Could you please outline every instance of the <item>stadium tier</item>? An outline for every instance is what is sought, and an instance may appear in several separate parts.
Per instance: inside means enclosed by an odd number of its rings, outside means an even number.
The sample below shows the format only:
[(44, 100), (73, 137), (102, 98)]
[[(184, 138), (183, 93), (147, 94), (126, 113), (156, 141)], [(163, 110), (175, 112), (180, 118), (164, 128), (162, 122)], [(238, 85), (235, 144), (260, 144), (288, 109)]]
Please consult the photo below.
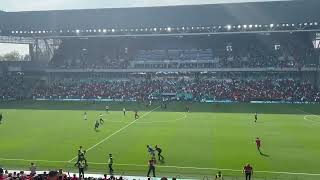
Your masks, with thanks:
[(318, 139), (319, 135), (320, 111), (320, 29), (319, 0), (285, 1), (206, 5), (77, 10), (7, 12), (0, 10), (0, 180), (65, 180), (164, 179), (159, 177), (173, 177), (177, 179), (251, 180), (252, 176), (256, 180), (318, 180), (320, 176), (318, 165), (320, 160)]

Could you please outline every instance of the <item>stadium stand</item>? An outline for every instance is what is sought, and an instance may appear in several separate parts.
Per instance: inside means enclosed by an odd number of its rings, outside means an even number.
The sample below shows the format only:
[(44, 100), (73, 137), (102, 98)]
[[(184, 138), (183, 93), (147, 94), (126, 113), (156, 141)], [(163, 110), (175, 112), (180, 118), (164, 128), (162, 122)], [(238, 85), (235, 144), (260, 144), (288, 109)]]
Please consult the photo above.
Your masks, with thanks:
[[(0, 62), (0, 101), (18, 100), (79, 101), (176, 101), (209, 103), (213, 102), (278, 103), (315, 104), (320, 103), (320, 52), (316, 42), (320, 40), (319, 28), (320, 30), (318, 8), (320, 4), (319, 0), (299, 1), (269, 2), (222, 5), (213, 5), (116, 9), (74, 10), (28, 12), (0, 12), (0, 40), (7, 43), (8, 39), (16, 43), (25, 43), (24, 40), (29, 40), (30, 55), (25, 62)], [(42, 174), (32, 177), (24, 172), (17, 173), (4, 171), (0, 175), (0, 179), (49, 179), (50, 174)], [(78, 178), (60, 173), (61, 180), (78, 180)], [(85, 179), (124, 179), (119, 176), (106, 178), (94, 177)], [(55, 176), (60, 172), (54, 171), (50, 173)], [(229, 9), (234, 9), (231, 16)], [(260, 11), (251, 11), (256, 8)]]
[(288, 79), (276, 80), (271, 80), (268, 79), (264, 80), (217, 80), (213, 81), (205, 80), (195, 81), (181, 80), (177, 81), (167, 80), (139, 81), (121, 81), (105, 82), (89, 81), (83, 82), (76, 80), (72, 80), (65, 82), (57, 81), (48, 86), (37, 88), (33, 94), (34, 98), (63, 99), (111, 99), (134, 100), (161, 99), (164, 94), (172, 94), (173, 97), (177, 97), (176, 100), (192, 100), (196, 101), (213, 100), (238, 101), (243, 102), (258, 101), (276, 101), (299, 102), (320, 102), (320, 91), (310, 83), (306, 81), (297, 81)]

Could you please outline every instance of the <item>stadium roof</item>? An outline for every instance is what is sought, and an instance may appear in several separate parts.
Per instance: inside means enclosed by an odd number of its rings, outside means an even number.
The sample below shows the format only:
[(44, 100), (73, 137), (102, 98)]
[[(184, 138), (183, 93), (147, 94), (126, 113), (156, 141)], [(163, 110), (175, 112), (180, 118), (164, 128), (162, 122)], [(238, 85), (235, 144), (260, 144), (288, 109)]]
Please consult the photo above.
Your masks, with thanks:
[(171, 6), (165, 7), (151, 7), (129, 8), (99, 9), (77, 10), (38, 11), (14, 12), (10, 12), (0, 13), (0, 29), (30, 30), (66, 29), (105, 28), (127, 28), (160, 27), (206, 26), (211, 25), (225, 25), (229, 24), (233, 25), (242, 24), (262, 24), (293, 23), (316, 22), (320, 20), (319, 8), (320, 4), (320, 0), (300, 0), (296, 1), (287, 1), (246, 3), (224, 4), (202, 5)]

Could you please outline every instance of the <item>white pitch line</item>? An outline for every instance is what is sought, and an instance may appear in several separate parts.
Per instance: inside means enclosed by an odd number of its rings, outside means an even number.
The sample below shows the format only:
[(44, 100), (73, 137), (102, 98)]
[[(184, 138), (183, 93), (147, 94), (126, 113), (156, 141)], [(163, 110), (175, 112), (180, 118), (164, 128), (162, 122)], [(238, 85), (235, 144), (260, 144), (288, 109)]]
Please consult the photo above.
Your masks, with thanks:
[(297, 110), (306, 114), (313, 115), (319, 117), (320, 117), (320, 115), (313, 114), (305, 111), (297, 108), (296, 110)]
[[(197, 167), (179, 166), (165, 166), (159, 165), (158, 168), (168, 168), (185, 169), (204, 170), (218, 170), (225, 171), (238, 172), (242, 172), (242, 170), (238, 169), (232, 169), (214, 168)], [(318, 173), (312, 173), (294, 172), (276, 171), (254, 171), (257, 173), (261, 173), (278, 174), (297, 175), (317, 176), (320, 176), (320, 174)], [(58, 163), (71, 163), (73, 162), (65, 161), (59, 161), (41, 160), (36, 160), (18, 159), (12, 159), (0, 158), (0, 160), (9, 161), (14, 161), (33, 162), (39, 162)], [(125, 166), (142, 167), (146, 167), (149, 165), (130, 164), (119, 164), (115, 163), (114, 165), (121, 166)], [(88, 162), (88, 164), (102, 165), (106, 165), (107, 163), (92, 162)]]
[(306, 117), (310, 116), (314, 116), (318, 118), (320, 118), (320, 115), (313, 114), (305, 111), (297, 108), (296, 110), (297, 110), (306, 114), (309, 114), (304, 116), (304, 120), (314, 123), (320, 123), (319, 121), (311, 120)]
[(0, 160), (7, 161), (17, 161), (32, 162), (41, 162), (56, 163), (68, 163), (68, 161), (59, 161), (45, 160), (34, 160), (20, 159), (16, 159), (4, 158), (0, 158)]
[[(159, 108), (161, 107), (159, 106), (146, 113), (142, 115), (142, 116), (128, 124), (124, 126), (120, 129), (116, 131), (110, 135), (106, 137), (97, 143), (90, 147), (86, 150), (87, 152), (91, 150), (102, 143), (109, 139), (120, 132), (127, 128), (136, 122), (140, 119), (146, 116)], [(68, 161), (71, 162), (77, 158), (79, 156), (76, 156), (74, 157), (70, 160)]]
[[(141, 121), (135, 123), (137, 124), (146, 124), (161, 123), (174, 123), (178, 121), (180, 121), (187, 118), (187, 117), (186, 113), (177, 112), (183, 115), (184, 116), (173, 120), (159, 121)], [(122, 123), (127, 124), (131, 122), (119, 121), (106, 121), (108, 124), (108, 122), (115, 123)]]
[(188, 118), (187, 117), (186, 113), (184, 113), (178, 112), (184, 116), (179, 118), (178, 118), (174, 120), (160, 121), (148, 121), (144, 122), (144, 121), (137, 122), (137, 124), (145, 124), (160, 123), (174, 123), (181, 120)]

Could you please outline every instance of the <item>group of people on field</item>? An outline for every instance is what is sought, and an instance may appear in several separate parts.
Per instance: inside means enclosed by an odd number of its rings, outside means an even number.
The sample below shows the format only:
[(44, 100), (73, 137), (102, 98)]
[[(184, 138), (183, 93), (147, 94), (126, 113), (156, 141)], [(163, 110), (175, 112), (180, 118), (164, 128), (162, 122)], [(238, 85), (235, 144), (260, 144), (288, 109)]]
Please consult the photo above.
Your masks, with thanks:
[[(163, 162), (164, 162), (164, 158), (162, 154), (162, 150), (157, 144), (154, 149), (149, 145), (147, 145), (147, 150), (149, 154), (151, 157), (149, 161), (148, 162), (148, 170), (147, 177), (150, 177), (150, 173), (152, 173), (153, 177), (156, 177), (155, 171), (156, 163), (157, 165), (156, 154), (157, 151), (158, 161)], [(81, 145), (78, 150), (77, 159), (75, 166), (78, 167), (79, 171), (79, 177), (84, 177), (84, 174), (85, 170), (88, 166), (87, 160), (86, 157), (86, 149), (85, 151)], [(107, 163), (110, 176), (111, 175), (113, 175), (114, 171), (113, 167), (113, 163), (114, 163), (112, 154), (111, 153), (108, 155), (108, 159)]]

